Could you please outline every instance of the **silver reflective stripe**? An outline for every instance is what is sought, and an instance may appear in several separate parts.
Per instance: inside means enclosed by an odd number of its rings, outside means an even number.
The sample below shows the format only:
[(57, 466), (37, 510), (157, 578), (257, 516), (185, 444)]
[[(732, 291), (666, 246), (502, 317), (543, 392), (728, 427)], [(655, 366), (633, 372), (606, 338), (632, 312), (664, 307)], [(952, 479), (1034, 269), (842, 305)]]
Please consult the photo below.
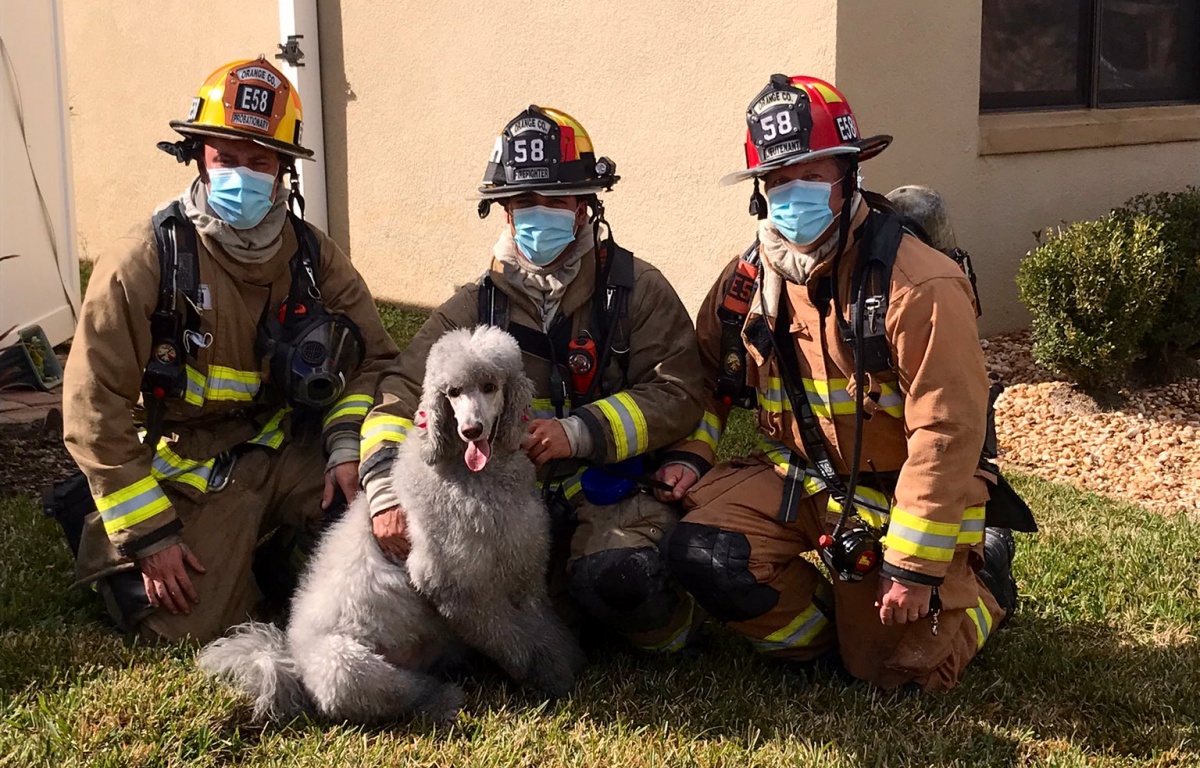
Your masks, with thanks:
[(918, 531), (899, 523), (894, 518), (889, 525), (887, 536), (889, 540), (898, 538), (921, 547), (953, 551), (957, 543), (957, 537)]
[(104, 522), (111, 522), (125, 515), (136, 511), (153, 503), (164, 496), (163, 492), (157, 484), (153, 484), (147, 490), (102, 511), (100, 516)]

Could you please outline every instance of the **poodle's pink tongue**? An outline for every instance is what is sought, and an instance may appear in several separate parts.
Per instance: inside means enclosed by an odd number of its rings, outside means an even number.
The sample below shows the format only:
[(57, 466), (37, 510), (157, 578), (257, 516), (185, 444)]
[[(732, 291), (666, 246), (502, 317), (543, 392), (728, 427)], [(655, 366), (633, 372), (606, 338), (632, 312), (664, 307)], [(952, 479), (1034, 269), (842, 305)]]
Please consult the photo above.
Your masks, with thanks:
[(491, 450), (490, 442), (485, 439), (469, 442), (465, 454), (465, 463), (474, 473), (483, 470), (490, 458)]

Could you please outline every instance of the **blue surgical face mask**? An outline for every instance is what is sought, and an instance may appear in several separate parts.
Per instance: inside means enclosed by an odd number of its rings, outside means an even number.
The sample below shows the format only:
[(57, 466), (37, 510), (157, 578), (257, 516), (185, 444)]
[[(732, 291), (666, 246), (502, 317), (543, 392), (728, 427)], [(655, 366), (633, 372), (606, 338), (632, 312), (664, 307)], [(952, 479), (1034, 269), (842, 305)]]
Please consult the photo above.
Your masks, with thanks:
[(208, 204), (218, 216), (232, 227), (241, 230), (253, 228), (264, 218), (273, 205), (271, 197), (276, 180), (274, 175), (258, 172), (240, 166), (229, 168), (212, 168), (208, 170), (209, 181)]
[(575, 239), (575, 223), (576, 215), (574, 211), (542, 206), (531, 206), (514, 209), (512, 213), (515, 240), (522, 254), (534, 264), (541, 268), (554, 262)]
[(830, 183), (794, 180), (768, 190), (769, 217), (774, 226), (786, 239), (799, 246), (807, 246), (817, 241), (833, 222), (835, 217), (830, 207), (832, 187)]

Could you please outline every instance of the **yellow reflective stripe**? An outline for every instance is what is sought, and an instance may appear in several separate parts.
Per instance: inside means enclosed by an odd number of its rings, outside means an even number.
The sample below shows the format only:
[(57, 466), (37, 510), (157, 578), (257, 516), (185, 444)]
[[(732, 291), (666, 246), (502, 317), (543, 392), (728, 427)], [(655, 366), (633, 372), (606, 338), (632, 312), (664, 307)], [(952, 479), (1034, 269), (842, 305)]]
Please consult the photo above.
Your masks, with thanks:
[(898, 384), (892, 383), (881, 383), (880, 390), (880, 397), (877, 404), (882, 411), (896, 418), (903, 418), (904, 410), (904, 398)]
[(758, 436), (757, 448), (763, 452), (770, 461), (780, 467), (786, 468), (789, 465), (791, 453), (790, 449), (783, 444), (765, 437), (760, 433)]
[(722, 433), (719, 417), (711, 412), (705, 412), (696, 428), (687, 440), (704, 442), (715, 452)]
[(385, 414), (375, 414), (368, 417), (364, 422), (361, 433), (360, 456), (365, 459), (374, 448), (385, 442), (401, 443), (405, 441), (409, 430), (413, 429), (413, 421), (409, 419)]
[(290, 411), (291, 407), (285, 407), (277, 411), (269, 421), (263, 427), (257, 435), (247, 442), (252, 444), (265, 446), (275, 449), (279, 448), (284, 439), (284, 433), (280, 426), (282, 420)]
[(106, 532), (110, 534), (126, 529), (155, 515), (169, 507), (170, 503), (157, 482), (151, 475), (137, 482), (108, 495), (96, 498), (97, 509), (100, 513)]
[[(838, 378), (827, 380), (805, 379), (801, 381), (808, 396), (810, 406), (817, 417), (830, 418), (835, 415), (852, 415), (856, 412), (854, 399), (847, 390), (850, 383), (848, 379)], [(792, 409), (779, 377), (768, 377), (766, 389), (758, 392), (759, 407), (772, 413), (780, 413)], [(881, 383), (878, 405), (884, 412), (897, 418), (902, 418), (904, 411), (904, 399), (896, 383)]]
[[(532, 401), (531, 414), (533, 419), (547, 419), (556, 418), (556, 412), (552, 401), (548, 398), (534, 398)], [(563, 409), (564, 417), (570, 414), (571, 402), (568, 397), (564, 403)]]
[(210, 365), (207, 373), (206, 398), (211, 400), (226, 401), (251, 401), (256, 395), (260, 385), (261, 378), (257, 372), (241, 371), (224, 366)]
[(976, 628), (977, 649), (981, 649), (985, 643), (992, 629), (993, 617), (980, 596), (976, 607), (967, 609), (967, 614)]
[(986, 508), (982, 506), (968, 507), (964, 512), (963, 520), (957, 538), (957, 544), (962, 545), (975, 545), (983, 542), (986, 523)]
[(192, 405), (199, 406), (203, 405), (205, 388), (205, 376), (190, 366), (186, 366), (185, 371), (187, 379), (184, 397), (185, 402)]
[(760, 640), (752, 640), (752, 645), (761, 652), (808, 647), (828, 625), (828, 620), (813, 602), (785, 626)]
[(554, 478), (544, 481), (538, 481), (538, 487), (544, 490), (548, 485), (555, 489), (560, 489), (566, 499), (570, 500), (582, 490), (582, 477), (584, 469), (566, 479), (558, 478)]
[(654, 644), (637, 644), (639, 648), (646, 651), (668, 653), (676, 652), (682, 649), (686, 643), (692, 628), (695, 609), (695, 601), (688, 595), (688, 613), (685, 621), (679, 629), (664, 641)]
[(893, 508), (892, 515), (887, 532), (883, 540), (885, 546), (905, 554), (937, 562), (947, 562), (952, 561), (960, 527), (958, 524), (929, 521), (897, 508)]
[(631, 395), (622, 392), (595, 402), (606, 418), (612, 431), (617, 461), (645, 452), (648, 446), (648, 433), (644, 414)]
[(365, 416), (370, 409), (374, 402), (373, 396), (366, 394), (352, 394), (344, 397), (333, 406), (323, 420), (323, 428), (329, 427), (332, 422), (341, 418), (357, 416)]

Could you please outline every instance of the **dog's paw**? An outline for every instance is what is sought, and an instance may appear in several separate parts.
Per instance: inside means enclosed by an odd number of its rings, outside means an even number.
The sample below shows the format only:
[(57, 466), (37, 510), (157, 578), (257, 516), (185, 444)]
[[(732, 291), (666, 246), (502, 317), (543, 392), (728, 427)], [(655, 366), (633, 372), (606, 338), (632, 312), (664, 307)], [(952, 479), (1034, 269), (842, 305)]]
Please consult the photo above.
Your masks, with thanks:
[(541, 696), (551, 699), (557, 699), (567, 696), (575, 686), (577, 672), (573, 669), (565, 655), (539, 658), (530, 669), (522, 682), (523, 686)]
[(435, 723), (449, 724), (455, 721), (464, 704), (464, 692), (456, 685), (448, 683), (439, 686), (431, 691), (427, 696), (417, 703), (416, 708), (417, 713), (427, 717)]

